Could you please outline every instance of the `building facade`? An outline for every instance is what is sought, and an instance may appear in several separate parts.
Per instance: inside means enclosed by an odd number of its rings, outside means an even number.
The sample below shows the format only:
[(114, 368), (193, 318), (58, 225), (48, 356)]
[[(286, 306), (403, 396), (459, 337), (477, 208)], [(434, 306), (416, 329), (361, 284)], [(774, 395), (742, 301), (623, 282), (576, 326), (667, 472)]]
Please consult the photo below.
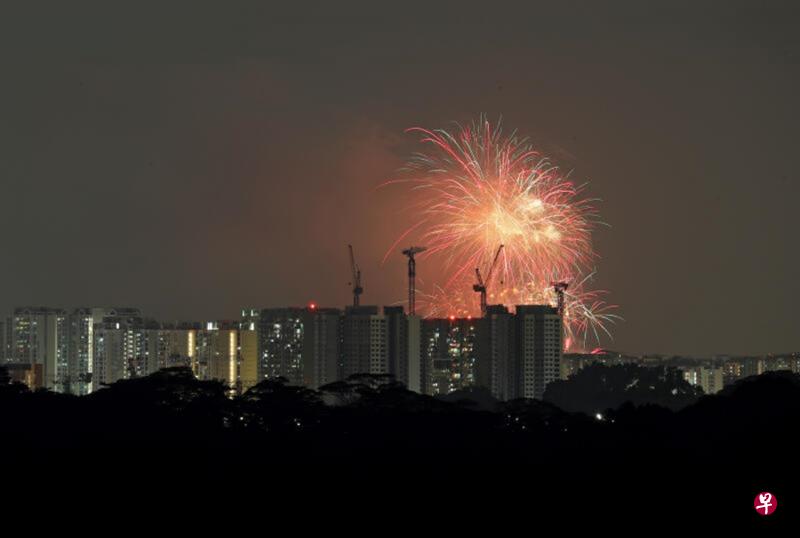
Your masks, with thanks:
[(94, 350), (94, 327), (108, 317), (131, 318), (141, 318), (141, 312), (134, 308), (91, 308), (84, 307), (77, 308), (70, 312), (68, 320), (68, 363), (70, 386), (70, 392), (79, 395), (89, 394), (94, 389), (93, 380)]
[(12, 336), (12, 362), (30, 365), (33, 373), (30, 384), (31, 388), (46, 388), (60, 392), (69, 391), (68, 337), (67, 316), (64, 310), (44, 307), (22, 307), (14, 309)]
[(240, 326), (239, 333), (239, 366), (238, 391), (241, 393), (245, 392), (254, 386), (259, 382), (258, 373), (258, 333), (256, 329), (255, 323), (249, 322)]
[(548, 384), (562, 377), (561, 359), (563, 351), (563, 334), (562, 321), (556, 309), (548, 305), (518, 305), (514, 314), (502, 305), (493, 305), (487, 308), (487, 315), (482, 320), (478, 338), (477, 373), (478, 384), (488, 388), (494, 397), (503, 400), (519, 398), (534, 398), (541, 399)]
[(431, 395), (442, 395), (467, 388), (476, 384), (477, 344), (478, 327), (482, 320), (467, 318), (451, 318), (423, 320), (422, 340), (426, 382), (425, 393)]
[(300, 308), (261, 309), (258, 318), (258, 342), (259, 353), (258, 376), (259, 380), (270, 378), (282, 377), (286, 379), (292, 384), (299, 385), (303, 384), (303, 365), (304, 321), (306, 309)]
[(547, 385), (561, 377), (561, 358), (563, 350), (562, 338), (562, 320), (556, 309), (548, 305), (518, 305), (516, 309), (515, 317), (516, 327), (516, 355), (519, 362), (518, 369), (518, 397), (542, 399)]
[(143, 319), (139, 316), (107, 316), (99, 323), (94, 324), (93, 333), (92, 392), (98, 390), (104, 386), (120, 380), (144, 376), (148, 374), (149, 356), (154, 350), (150, 349), (153, 340), (149, 336)]
[(378, 314), (378, 306), (347, 306), (342, 319), (342, 349), (340, 378), (345, 379), (355, 374), (372, 373), (388, 373), (388, 342), (386, 336), (386, 320), (384, 316)]
[(5, 364), (6, 360), (7, 353), (6, 348), (7, 341), (5, 332), (6, 324), (6, 319), (0, 318), (0, 364)]
[(304, 385), (314, 390), (326, 384), (339, 380), (341, 370), (342, 328), (341, 310), (330, 308), (318, 308), (314, 307), (307, 310), (304, 316), (304, 338), (302, 354), (303, 378)]
[(516, 355), (513, 316), (504, 305), (489, 305), (487, 309), (486, 315), (481, 321), (479, 333), (477, 375), (479, 385), (487, 388), (494, 397), (500, 400), (509, 400), (517, 397), (517, 381), (518, 377)]
[(705, 394), (715, 394), (724, 388), (725, 384), (725, 372), (723, 367), (712, 367), (699, 366), (695, 367), (682, 367), (684, 379), (692, 385), (701, 387)]
[(221, 381), (228, 388), (232, 390), (236, 389), (238, 385), (239, 359), (239, 330), (235, 323), (226, 322), (209, 322), (204, 329), (197, 331), (196, 344), (196, 359), (195, 363), (197, 370), (195, 374), (199, 379)]

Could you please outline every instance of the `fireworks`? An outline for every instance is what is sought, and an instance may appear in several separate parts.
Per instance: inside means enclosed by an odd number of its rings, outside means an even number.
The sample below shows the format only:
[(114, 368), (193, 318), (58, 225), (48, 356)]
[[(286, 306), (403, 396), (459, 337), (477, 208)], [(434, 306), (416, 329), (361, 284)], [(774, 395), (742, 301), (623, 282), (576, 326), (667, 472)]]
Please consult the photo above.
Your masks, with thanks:
[(407, 131), (419, 134), (428, 152), (415, 154), (401, 171), (403, 177), (387, 183), (405, 183), (411, 187), (415, 224), (404, 233), (386, 254), (393, 253), (399, 242), (415, 233), (428, 248), (424, 258), (442, 260), (448, 276), (431, 291), (420, 290), (420, 305), (428, 316), (453, 315), (479, 315), (478, 298), (472, 290), (474, 269), (489, 267), (499, 246), (504, 245), (492, 282), (488, 283), (490, 303), (521, 304), (556, 304), (551, 282), (565, 279), (571, 284), (565, 299), (565, 322), (568, 343), (584, 342), (589, 335), (599, 338), (599, 331), (607, 332), (605, 324), (615, 318), (602, 298), (603, 292), (587, 290), (593, 272), (589, 269), (596, 257), (591, 244), (591, 231), (600, 222), (592, 200), (582, 197), (585, 185), (577, 186), (544, 156), (535, 151), (527, 139), (518, 137), (515, 132), (503, 136), (501, 128), (482, 118), (477, 122), (453, 131), (412, 128)]

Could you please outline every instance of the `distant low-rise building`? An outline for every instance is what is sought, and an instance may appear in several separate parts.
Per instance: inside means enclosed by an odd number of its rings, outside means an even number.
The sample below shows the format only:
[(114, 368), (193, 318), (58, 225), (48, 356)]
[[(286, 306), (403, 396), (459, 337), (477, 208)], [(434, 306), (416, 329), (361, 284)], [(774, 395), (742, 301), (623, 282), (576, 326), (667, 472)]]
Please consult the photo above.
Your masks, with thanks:
[(766, 370), (764, 360), (759, 358), (749, 357), (743, 359), (743, 377), (748, 377), (762, 374)]
[(742, 361), (733, 359), (727, 359), (722, 363), (723, 379), (723, 384), (727, 386), (735, 382), (744, 377), (744, 366)]
[(38, 388), (43, 387), (43, 364), (18, 363), (8, 362), (5, 365), (10, 378), (12, 381), (24, 384), (31, 388)]
[(715, 394), (721, 390), (725, 386), (724, 379), (724, 368), (720, 367), (712, 367), (699, 366), (695, 367), (684, 367), (683, 370), (684, 379), (692, 385), (701, 387), (705, 394)]

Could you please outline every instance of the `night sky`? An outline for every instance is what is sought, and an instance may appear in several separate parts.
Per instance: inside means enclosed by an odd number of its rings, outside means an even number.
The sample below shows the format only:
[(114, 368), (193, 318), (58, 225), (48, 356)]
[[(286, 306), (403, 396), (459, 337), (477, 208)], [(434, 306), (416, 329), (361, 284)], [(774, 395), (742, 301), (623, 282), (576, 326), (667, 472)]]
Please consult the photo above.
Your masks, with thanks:
[[(364, 276), (364, 303), (391, 304), (405, 297), (405, 261), (399, 253), (382, 266), (380, 260), (398, 234), (413, 222), (402, 189), (374, 191), (418, 147), (407, 126), (445, 127), (485, 113), (526, 134), (598, 199), (605, 227), (596, 232), (598, 280), (625, 318), (605, 346), (625, 351), (699, 354), (779, 352), (799, 349), (798, 330), (797, 151), (800, 84), (798, 9), (786, 2), (581, 2), (459, 3), (433, 8), (424, 3), (332, 2), (279, 9), (266, 2), (130, 2), (122, 9), (107, 2), (64, 2), (0, 8), (0, 231), (0, 312), (7, 315), (15, 305), (132, 305), (162, 320), (235, 318), (241, 308), (317, 303), (339, 307), (349, 302), (347, 244), (353, 242)], [(420, 262), (419, 275), (426, 283), (436, 279)]]

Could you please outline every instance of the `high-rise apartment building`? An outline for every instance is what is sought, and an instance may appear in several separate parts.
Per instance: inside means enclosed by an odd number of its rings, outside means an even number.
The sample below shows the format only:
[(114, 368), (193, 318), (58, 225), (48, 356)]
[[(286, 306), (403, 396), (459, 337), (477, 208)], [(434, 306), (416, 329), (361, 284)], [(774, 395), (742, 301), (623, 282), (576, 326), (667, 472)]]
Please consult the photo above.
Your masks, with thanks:
[(483, 321), (475, 318), (452, 318), (423, 320), (422, 342), (427, 384), (424, 392), (431, 395), (447, 394), (475, 385), (477, 354), (476, 344), (479, 324)]
[(548, 305), (518, 305), (516, 309), (515, 318), (517, 325), (517, 356), (521, 363), (521, 383), (519, 395), (525, 398), (534, 398), (539, 399), (543, 397), (546, 386), (553, 381), (560, 379), (560, 365), (563, 348), (562, 339), (562, 321), (556, 309)]
[(344, 380), (351, 375), (367, 373), (372, 374), (389, 374), (389, 357), (386, 316), (378, 314), (378, 306), (347, 306), (342, 321), (342, 365), (341, 376)]
[(71, 393), (81, 395), (90, 393), (93, 389), (94, 341), (94, 327), (108, 317), (133, 318), (141, 318), (141, 312), (134, 308), (77, 308), (70, 312), (68, 319), (68, 365)]
[(486, 317), (482, 320), (479, 341), (478, 377), (480, 384), (487, 387), (496, 398), (503, 400), (518, 398), (542, 398), (547, 385), (561, 377), (561, 359), (563, 348), (563, 336), (562, 321), (555, 308), (547, 305), (518, 305), (514, 314), (500, 304), (488, 307)]
[(96, 391), (104, 385), (123, 379), (128, 379), (145, 376), (157, 369), (158, 363), (158, 327), (156, 323), (144, 321), (135, 309), (116, 312), (117, 316), (105, 316), (101, 322), (93, 325), (92, 391)]
[(489, 305), (487, 309), (486, 315), (481, 321), (479, 327), (478, 359), (477, 368), (477, 381), (479, 385), (487, 388), (495, 398), (502, 400), (517, 398), (517, 381), (518, 377), (516, 355), (513, 316), (506, 307), (499, 305)]
[(369, 373), (370, 369), (372, 345), (371, 339), (371, 329), (372, 319), (378, 317), (378, 306), (347, 306), (341, 322), (342, 340), (341, 369), (340, 374), (341, 378), (345, 379), (352, 375), (362, 373)]
[(396, 380), (408, 385), (409, 347), (409, 321), (402, 306), (387, 306), (383, 308), (383, 314), (386, 321), (386, 337), (387, 353), (386, 372), (392, 375)]
[(209, 322), (204, 329), (197, 331), (196, 362), (198, 369), (196, 375), (201, 379), (222, 381), (229, 389), (236, 389), (238, 385), (239, 344), (238, 340), (239, 330), (236, 324), (229, 322)]
[(259, 382), (258, 373), (258, 333), (255, 322), (242, 322), (239, 328), (239, 365), (238, 390), (241, 393), (245, 392), (254, 386)]
[(302, 351), (303, 383), (308, 387), (314, 389), (340, 379), (341, 345), (341, 310), (332, 308), (321, 308), (316, 307), (307, 309), (304, 315), (304, 335)]
[(197, 333), (202, 328), (200, 324), (184, 323), (162, 325), (159, 334), (159, 351), (158, 368), (184, 367), (196, 368)]
[(258, 318), (259, 361), (258, 368), (258, 380), (269, 378), (283, 377), (293, 384), (299, 385), (303, 384), (303, 365), (304, 319), (307, 309), (299, 308), (261, 309)]
[(94, 326), (94, 345), (92, 365), (92, 390), (96, 391), (106, 385), (125, 379), (146, 375), (146, 343), (143, 320), (139, 317), (112, 317), (108, 316)]
[(12, 330), (13, 325), (11, 322), (10, 318), (0, 318), (0, 364), (11, 361), (10, 345), (12, 340)]
[(58, 391), (69, 391), (68, 344), (67, 316), (63, 310), (44, 307), (21, 307), (14, 310), (12, 336), (12, 356), (13, 362), (31, 365), (31, 388), (43, 387)]
[(426, 384), (424, 380), (426, 372), (423, 362), (423, 352), (421, 343), (422, 335), (422, 319), (418, 316), (406, 315), (402, 306), (389, 306), (383, 308), (383, 315), (385, 319), (387, 346), (387, 371), (382, 373), (388, 373), (410, 390), (420, 393), (424, 392)]
[(426, 384), (426, 370), (423, 358), (422, 341), (422, 317), (415, 315), (407, 315), (406, 320), (407, 327), (406, 334), (408, 350), (405, 358), (406, 362), (404, 377), (400, 379), (406, 386), (410, 390), (419, 393), (425, 393)]

